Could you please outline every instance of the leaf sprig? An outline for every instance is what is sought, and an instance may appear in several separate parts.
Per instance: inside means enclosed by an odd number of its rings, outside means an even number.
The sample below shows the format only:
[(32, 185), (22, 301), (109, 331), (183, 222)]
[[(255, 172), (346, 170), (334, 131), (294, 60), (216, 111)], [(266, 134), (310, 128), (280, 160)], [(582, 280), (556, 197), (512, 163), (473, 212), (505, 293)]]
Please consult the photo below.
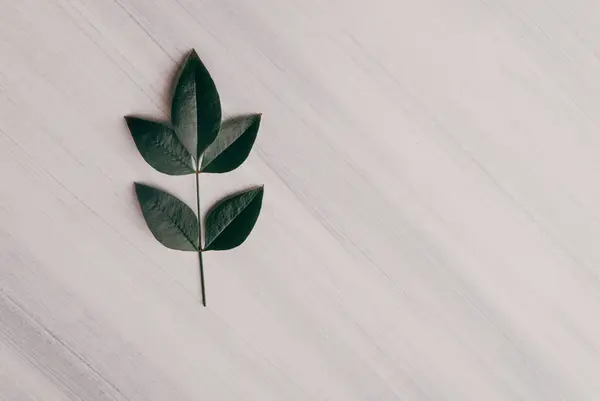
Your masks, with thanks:
[(200, 217), (200, 198), (199, 177), (201, 173), (226, 173), (239, 167), (247, 158), (257, 136), (261, 120), (261, 114), (250, 114), (222, 121), (220, 98), (213, 79), (193, 49), (183, 64), (175, 83), (171, 107), (171, 122), (154, 121), (132, 116), (124, 117), (137, 148), (144, 159), (159, 172), (170, 175), (195, 175), (196, 181), (197, 217), (193, 210), (178, 198), (159, 189), (140, 183), (135, 183), (136, 194), (145, 220), (151, 232), (158, 241), (169, 249), (198, 252), (203, 306), (206, 306), (206, 294), (204, 282), (203, 252), (214, 250), (229, 250), (242, 244), (251, 232), (258, 218), (262, 203), (264, 187), (260, 186), (236, 193), (219, 201), (207, 214), (204, 221), (205, 238), (203, 243)]

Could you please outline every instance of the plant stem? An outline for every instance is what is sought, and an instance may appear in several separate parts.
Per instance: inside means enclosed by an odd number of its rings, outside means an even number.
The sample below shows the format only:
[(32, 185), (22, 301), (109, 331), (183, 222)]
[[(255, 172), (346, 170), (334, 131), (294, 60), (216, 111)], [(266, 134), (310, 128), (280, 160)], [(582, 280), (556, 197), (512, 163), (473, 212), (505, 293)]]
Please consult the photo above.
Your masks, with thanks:
[(202, 241), (200, 205), (199, 177), (199, 171), (196, 171), (196, 190), (198, 222), (199, 237), (198, 240), (198, 249), (199, 265), (201, 288), (202, 300), (203, 306), (207, 307), (206, 306), (206, 297), (205, 292), (204, 273), (203, 265), (202, 246)]

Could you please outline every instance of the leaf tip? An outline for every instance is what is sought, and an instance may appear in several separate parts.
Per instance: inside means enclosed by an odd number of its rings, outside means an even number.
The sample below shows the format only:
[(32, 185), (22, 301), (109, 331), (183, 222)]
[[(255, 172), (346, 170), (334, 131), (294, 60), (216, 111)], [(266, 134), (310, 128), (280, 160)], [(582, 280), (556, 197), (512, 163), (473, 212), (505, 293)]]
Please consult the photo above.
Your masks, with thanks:
[(129, 116), (124, 116), (124, 119), (127, 125), (130, 126), (133, 122), (135, 119), (135, 117), (128, 115)]
[(150, 187), (146, 185), (139, 182), (134, 182), (134, 186), (137, 193), (146, 189)]
[(257, 132), (259, 128), (262, 120), (262, 113), (256, 113), (250, 115), (250, 124), (248, 128), (253, 127)]
[(262, 204), (262, 200), (264, 196), (264, 185), (260, 185), (251, 190), (251, 191), (255, 193), (254, 198), (257, 198)]
[(193, 47), (192, 49), (189, 53), (187, 59), (188, 61), (192, 60), (196, 61), (200, 61), (200, 58), (197, 52)]
[(258, 185), (260, 186), (256, 186), (248, 190), (248, 192), (253, 193), (255, 193), (255, 197), (258, 196), (262, 197), (264, 193), (264, 185)]

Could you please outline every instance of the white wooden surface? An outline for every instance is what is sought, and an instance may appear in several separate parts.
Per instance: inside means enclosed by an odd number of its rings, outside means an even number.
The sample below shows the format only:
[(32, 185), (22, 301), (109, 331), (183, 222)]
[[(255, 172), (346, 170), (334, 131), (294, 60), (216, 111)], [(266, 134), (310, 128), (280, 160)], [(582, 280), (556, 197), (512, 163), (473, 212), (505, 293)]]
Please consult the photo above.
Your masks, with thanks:
[[(0, 0), (0, 401), (125, 400), (555, 401), (600, 400), (600, 2), (585, 0)], [(164, 249), (149, 233), (135, 201), (132, 184), (136, 180), (160, 186), (194, 204), (194, 183), (192, 177), (168, 177), (154, 171), (138, 154), (121, 117), (129, 113), (166, 117), (171, 77), (184, 54), (195, 46), (215, 77), (226, 113), (264, 112), (258, 143), (246, 164), (232, 174), (202, 177), (203, 206), (232, 191), (265, 183), (264, 209), (253, 234), (240, 249), (206, 255), (208, 308), (201, 307), (196, 255)]]

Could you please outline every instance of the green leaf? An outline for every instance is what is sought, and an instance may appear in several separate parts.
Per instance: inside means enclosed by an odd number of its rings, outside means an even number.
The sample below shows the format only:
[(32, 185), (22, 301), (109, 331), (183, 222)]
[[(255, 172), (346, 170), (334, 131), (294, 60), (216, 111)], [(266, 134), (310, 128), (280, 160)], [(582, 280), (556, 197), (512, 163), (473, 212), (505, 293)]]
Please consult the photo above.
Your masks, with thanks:
[(221, 108), (219, 96), (212, 78), (195, 51), (192, 51), (185, 62), (176, 82), (172, 102), (171, 115), (174, 128), (181, 141), (197, 162), (203, 152), (215, 139), (219, 131), (221, 120)]
[(263, 196), (264, 188), (262, 185), (261, 187), (235, 194), (221, 201), (209, 211), (205, 220), (205, 237), (206, 235), (204, 250), (226, 250), (234, 248), (242, 244), (248, 236), (256, 223), (261, 208)]
[(193, 211), (184, 203), (174, 196), (155, 188), (138, 183), (135, 183), (136, 194), (144, 217), (149, 228), (156, 239), (168, 248), (185, 251), (198, 251), (199, 230), (197, 217)]
[(183, 145), (171, 127), (163, 123), (156, 122), (134, 117), (125, 117), (128, 126), (135, 143), (142, 157), (153, 167), (160, 172), (171, 175), (183, 175), (195, 172), (193, 161), (192, 157)]
[(216, 139), (206, 150), (203, 157), (200, 170), (207, 173), (223, 173), (231, 171), (237, 168), (245, 161), (249, 154), (257, 135), (261, 119), (261, 114), (256, 114), (230, 119), (224, 122)]

